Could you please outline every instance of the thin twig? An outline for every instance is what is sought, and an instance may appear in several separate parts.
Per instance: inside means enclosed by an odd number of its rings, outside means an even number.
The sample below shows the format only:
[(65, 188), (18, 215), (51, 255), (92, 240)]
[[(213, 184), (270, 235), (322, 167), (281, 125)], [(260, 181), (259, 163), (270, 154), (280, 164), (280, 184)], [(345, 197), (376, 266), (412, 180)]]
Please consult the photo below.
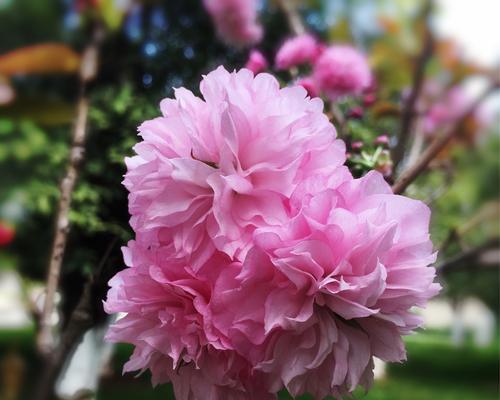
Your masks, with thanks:
[(96, 324), (94, 313), (95, 304), (100, 302), (99, 290), (102, 283), (101, 281), (104, 274), (104, 267), (117, 243), (119, 238), (115, 237), (109, 244), (93, 274), (85, 284), (82, 294), (76, 307), (71, 315), (66, 328), (62, 334), (61, 339), (57, 346), (48, 358), (43, 372), (40, 376), (34, 395), (35, 400), (49, 400), (53, 397), (55, 386), (57, 379), (69, 357), (83, 338), (84, 334)]
[(426, 169), (428, 165), (459, 131), (465, 120), (476, 111), (479, 105), (495, 90), (499, 87), (497, 81), (494, 84), (490, 86), (473, 102), (462, 116), (446, 131), (441, 135), (436, 137), (423, 153), (416, 163), (403, 172), (392, 188), (392, 189), (395, 194), (402, 194), (410, 184)]
[(412, 129), (417, 112), (416, 108), (422, 91), (424, 80), (425, 70), (428, 63), (432, 56), (434, 45), (434, 37), (429, 20), (433, 7), (433, 0), (427, 0), (423, 7), (421, 14), (421, 18), (425, 24), (425, 28), (423, 44), (420, 53), (417, 58), (415, 64), (415, 69), (413, 74), (411, 90), (406, 100), (401, 114), (401, 118), (397, 144), (393, 150), (392, 154), (392, 158), (394, 166), (394, 171), (396, 171), (399, 164), (403, 159), (408, 140)]
[(421, 153), (424, 146), (425, 139), (422, 130), (422, 123), (418, 123), (421, 122), (417, 120), (415, 124), (414, 135), (414, 139), (412, 145), (408, 154), (406, 164), (409, 165), (413, 165), (416, 161)]
[(69, 159), (66, 173), (60, 184), (60, 196), (56, 218), (54, 238), (49, 261), (46, 293), (40, 323), (40, 329), (37, 339), (37, 346), (40, 353), (47, 354), (52, 350), (54, 343), (51, 320), (55, 304), (54, 299), (59, 283), (61, 270), (69, 229), (69, 213), (71, 205), (72, 194), (74, 190), (80, 167), (84, 158), (85, 143), (87, 129), (88, 107), (88, 100), (86, 94), (86, 86), (96, 76), (98, 48), (103, 36), (102, 30), (97, 28), (91, 42), (84, 51), (79, 76), (80, 86), (77, 104), (77, 115), (73, 130)]
[(480, 256), (489, 250), (499, 249), (500, 245), (500, 238), (496, 237), (491, 239), (480, 245), (467, 250), (454, 256), (449, 259), (444, 261), (437, 266), (436, 269), (441, 275), (462, 269), (473, 269), (480, 266)]
[(306, 30), (301, 18), (296, 8), (295, 0), (277, 0), (277, 2), (284, 13), (288, 21), (290, 28), (295, 35), (300, 35), (305, 34)]
[(331, 104), (330, 109), (336, 126), (338, 135), (339, 138), (346, 139), (346, 134), (345, 130), (346, 126), (346, 120), (342, 112), (338, 106), (335, 102), (331, 102)]
[(496, 200), (484, 204), (478, 211), (468, 218), (466, 222), (461, 227), (453, 227), (448, 234), (439, 247), (439, 253), (443, 253), (453, 242), (457, 241), (460, 245), (461, 248), (466, 248), (463, 244), (463, 236), (471, 230), (478, 226), (483, 224), (487, 221), (498, 221), (500, 217), (500, 201)]

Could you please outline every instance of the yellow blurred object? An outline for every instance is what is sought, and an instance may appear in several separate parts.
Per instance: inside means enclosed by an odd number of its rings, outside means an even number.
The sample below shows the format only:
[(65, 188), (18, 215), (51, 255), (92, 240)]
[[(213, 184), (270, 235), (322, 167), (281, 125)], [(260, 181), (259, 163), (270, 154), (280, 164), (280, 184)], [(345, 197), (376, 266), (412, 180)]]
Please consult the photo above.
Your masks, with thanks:
[(19, 98), (11, 102), (0, 107), (0, 118), (8, 118), (12, 120), (29, 120), (36, 123), (47, 126), (62, 125), (72, 123), (76, 114), (74, 105), (63, 101), (42, 97), (33, 97), (29, 98)]
[(399, 22), (397, 20), (384, 15), (380, 15), (377, 19), (379, 24), (387, 33), (394, 34), (398, 34), (401, 30), (401, 26)]
[(400, 115), (400, 107), (396, 104), (386, 101), (380, 101), (375, 104), (372, 108), (372, 112), (375, 118), (381, 118), (390, 116), (394, 116), (396, 117)]
[(81, 58), (79, 54), (67, 46), (62, 44), (46, 43), (20, 48), (9, 52), (0, 56), (0, 75), (9, 76), (17, 75), (36, 74), (71, 73), (75, 73), (79, 71)]
[(15, 400), (19, 398), (23, 381), (25, 367), (25, 363), (21, 356), (14, 350), (10, 350), (1, 361), (0, 367), (2, 384), (2, 391), (0, 395), (0, 399), (5, 400)]
[(120, 2), (113, 0), (101, 0), (98, 4), (100, 15), (108, 29), (112, 30), (117, 30), (122, 24), (123, 20), (133, 3), (132, 1), (128, 0), (123, 0)]

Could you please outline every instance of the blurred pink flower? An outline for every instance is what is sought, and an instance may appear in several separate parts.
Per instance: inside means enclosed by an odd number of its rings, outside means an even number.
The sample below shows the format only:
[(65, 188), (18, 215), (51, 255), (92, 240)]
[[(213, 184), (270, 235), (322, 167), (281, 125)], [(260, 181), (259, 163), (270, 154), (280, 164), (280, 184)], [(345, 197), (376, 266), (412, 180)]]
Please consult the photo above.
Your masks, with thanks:
[(388, 136), (384, 134), (385, 135), (380, 135), (375, 139), (374, 143), (377, 145), (388, 145), (389, 143), (389, 138)]
[(268, 65), (267, 61), (264, 56), (260, 51), (254, 49), (250, 52), (248, 60), (245, 66), (245, 68), (249, 69), (250, 70), (255, 74), (259, 73), (267, 69)]
[[(424, 117), (423, 128), (424, 133), (428, 135), (434, 134), (448, 124), (452, 123), (463, 115), (471, 101), (461, 87), (455, 86), (448, 91), (442, 98), (438, 98), (434, 104), (429, 108)], [(434, 97), (439, 97), (435, 95)]]
[(205, 7), (212, 18), (215, 25), (218, 36), (225, 42), (231, 45), (240, 46), (247, 46), (258, 43), (262, 39), (263, 33), (262, 27), (258, 21), (257, 10), (257, 0), (203, 0)]
[(376, 102), (377, 98), (375, 93), (368, 93), (363, 96), (363, 104), (365, 107), (369, 107), (371, 106)]
[(313, 75), (317, 85), (333, 102), (340, 97), (344, 96), (361, 94), (364, 89), (369, 87), (372, 81), (372, 74), (367, 60), (365, 56), (353, 47), (345, 45), (335, 45), (325, 49), (314, 65)]
[(353, 150), (357, 150), (361, 149), (364, 145), (365, 144), (361, 141), (355, 141), (351, 143), (351, 147)]
[(15, 96), (15, 92), (11, 85), (0, 80), (0, 106), (8, 104), (14, 100)]
[(177, 89), (175, 98), (161, 102), (163, 116), (144, 123), (139, 129), (144, 140), (135, 147), (137, 155), (127, 160), (128, 171), (124, 182), (128, 189), (131, 224), (137, 236), (123, 250), (127, 267), (112, 279), (105, 307), (107, 313), (126, 313), (109, 330), (107, 340), (132, 343), (136, 348), (124, 371), (150, 369), (154, 385), (172, 380), (177, 400), (273, 399), (283, 386), (294, 396), (308, 392), (319, 398), (329, 395), (340, 397), (353, 391), (358, 384), (369, 387), (373, 377), (373, 355), (387, 361), (403, 361), (405, 352), (401, 336), (411, 333), (422, 321), (409, 310), (421, 306), (440, 289), (433, 281), (436, 271), (428, 265), (435, 261), (428, 230), (430, 211), (422, 202), (395, 195), (379, 173), (373, 172), (355, 180), (344, 164), (346, 147), (336, 137), (334, 128), (322, 113), (322, 100), (308, 98), (303, 87), (280, 88), (276, 79), (265, 73), (255, 76), (248, 70), (230, 73), (221, 67), (205, 76), (201, 84), (202, 100), (185, 89)]
[(312, 77), (301, 77), (295, 82), (297, 86), (302, 86), (307, 92), (310, 97), (317, 97), (319, 94), (318, 90)]
[(347, 113), (347, 118), (355, 119), (359, 119), (363, 117), (364, 113), (364, 109), (362, 107), (358, 106), (353, 106)]
[(289, 39), (281, 46), (276, 55), (275, 62), (276, 67), (281, 70), (307, 63), (314, 63), (320, 52), (320, 47), (314, 37), (309, 34), (303, 34)]

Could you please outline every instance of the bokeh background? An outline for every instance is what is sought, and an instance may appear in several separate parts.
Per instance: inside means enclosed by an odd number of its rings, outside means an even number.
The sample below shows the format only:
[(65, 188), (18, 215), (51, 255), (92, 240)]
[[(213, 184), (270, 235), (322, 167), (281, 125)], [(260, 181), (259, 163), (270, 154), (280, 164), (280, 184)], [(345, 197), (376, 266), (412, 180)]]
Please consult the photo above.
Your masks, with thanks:
[[(132, 237), (128, 225), (127, 194), (120, 182), (125, 171), (124, 160), (137, 140), (136, 129), (140, 122), (158, 115), (158, 101), (173, 94), (173, 87), (184, 86), (196, 92), (201, 75), (222, 64), (229, 69), (244, 67), (250, 48), (233, 48), (217, 38), (212, 22), (200, 0), (0, 0), (0, 400), (31, 399), (45, 362), (36, 345), (62, 177), (67, 173), (78, 105), (84, 95), (89, 104), (84, 157), (79, 166), (69, 214), (70, 228), (51, 325), (55, 336), (64, 331), (89, 279), (94, 279), (91, 329), (72, 358), (77, 360), (59, 376), (57, 390), (61, 398), (113, 400), (174, 398), (168, 385), (152, 389), (147, 372), (139, 377), (120, 374), (131, 350), (127, 345), (110, 346), (101, 341), (109, 320), (100, 307), (108, 279), (123, 267), (119, 246)], [(355, 399), (414, 400), (443, 399), (486, 400), (498, 398), (499, 356), (498, 322), (499, 300), (500, 170), (499, 95), (492, 94), (457, 128), (453, 138), (405, 193), (426, 202), (433, 210), (431, 232), (439, 257), (437, 265), (444, 289), (424, 313), (428, 327), (407, 339), (408, 363), (395, 365), (377, 364), (377, 379), (371, 393), (355, 392)], [(363, 96), (338, 103), (350, 155), (349, 166), (358, 176), (370, 169), (380, 169), (392, 182), (435, 137), (415, 128), (406, 145), (403, 160), (396, 169), (390, 155), (397, 145), (401, 111), (429, 28), (435, 43), (425, 67), (424, 86), (416, 117), (423, 120), (436, 103), (451, 112), (457, 104), (443, 101), (450, 92), (458, 93), (462, 102), (470, 102), (499, 76), (500, 53), (498, 20), (500, 3), (494, 0), (459, 1), (441, 0), (434, 3), (428, 19), (422, 12), (424, 2), (405, 0), (307, 0), (294, 2), (307, 28), (327, 43), (349, 42), (367, 53), (376, 78), (376, 86)], [(258, 47), (271, 63), (278, 47), (291, 33), (279, 1), (261, 1), (260, 19), (266, 33)], [(102, 24), (97, 74), (86, 81), (82, 92), (81, 54), (92, 39), (95, 20)], [(287, 85), (292, 79), (289, 73), (271, 69)], [(388, 137), (388, 143), (375, 140), (382, 135)]]

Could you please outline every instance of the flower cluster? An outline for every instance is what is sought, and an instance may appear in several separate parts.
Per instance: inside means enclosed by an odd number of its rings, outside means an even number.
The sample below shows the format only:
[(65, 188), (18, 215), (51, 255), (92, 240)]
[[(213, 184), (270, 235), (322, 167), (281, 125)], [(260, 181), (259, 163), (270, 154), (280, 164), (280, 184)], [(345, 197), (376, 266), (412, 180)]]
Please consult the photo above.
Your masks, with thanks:
[(184, 89), (176, 89), (175, 98), (162, 100), (162, 116), (143, 123), (139, 129), (143, 140), (134, 147), (137, 155), (127, 160), (128, 171), (124, 183), (128, 190), (131, 225), (137, 237), (123, 250), (127, 267), (110, 281), (111, 288), (105, 306), (109, 313), (126, 313), (109, 329), (108, 340), (133, 343), (136, 348), (124, 371), (150, 369), (155, 384), (172, 380), (176, 399), (273, 399), (283, 386), (294, 396), (307, 392), (317, 397), (346, 395), (360, 385), (370, 387), (374, 356), (390, 362), (404, 360), (405, 352), (401, 336), (412, 332), (422, 321), (409, 310), (422, 305), (440, 289), (433, 281), (436, 270), (429, 266), (435, 259), (428, 233), (429, 209), (421, 202), (393, 194), (381, 175), (375, 171), (355, 180), (344, 165), (345, 147), (324, 113), (321, 99), (309, 97), (301, 86), (280, 89), (277, 79), (267, 74), (256, 75), (245, 69), (231, 74), (221, 67), (205, 76), (200, 86), (203, 99)]
[(367, 61), (364, 55), (354, 48), (346, 45), (338, 45), (330, 47), (324, 51), (315, 64), (313, 74), (316, 83), (330, 99), (334, 100), (340, 97), (348, 95), (357, 95), (361, 94), (363, 90), (369, 87), (372, 79), (372, 75)]
[(246, 46), (254, 44), (260, 41), (263, 35), (263, 29), (257, 19), (257, 0), (203, 0), (206, 9), (214, 21), (218, 36), (224, 41), (229, 44), (237, 46)]
[(275, 63), (277, 69), (288, 69), (308, 64), (312, 69), (312, 75), (300, 77), (296, 83), (305, 87), (309, 94), (314, 96), (322, 93), (328, 97), (331, 101), (335, 101), (341, 97), (359, 95), (369, 88), (373, 82), (372, 74), (366, 57), (353, 47), (346, 45), (332, 45), (328, 47), (309, 34), (301, 34), (285, 41), (276, 54)]
[(285, 41), (277, 53), (275, 61), (277, 69), (286, 69), (303, 64), (314, 63), (316, 59), (321, 53), (322, 49), (314, 37), (308, 34), (303, 34), (292, 38)]

